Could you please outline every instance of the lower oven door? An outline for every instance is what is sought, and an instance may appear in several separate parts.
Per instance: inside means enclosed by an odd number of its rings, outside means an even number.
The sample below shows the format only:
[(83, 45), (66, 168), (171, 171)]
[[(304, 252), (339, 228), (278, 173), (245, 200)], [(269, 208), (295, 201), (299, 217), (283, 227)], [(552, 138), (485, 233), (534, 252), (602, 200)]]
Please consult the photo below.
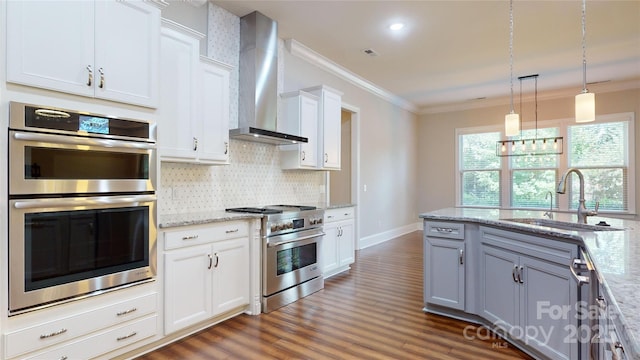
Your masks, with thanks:
[(321, 229), (313, 229), (266, 238), (263, 261), (263, 295), (268, 296), (300, 284), (317, 277), (322, 276), (322, 271), (319, 265), (319, 252), (320, 240), (324, 234)]
[(109, 196), (78, 198), (15, 199), (9, 201), (9, 311), (13, 313), (70, 298), (154, 277), (156, 270), (156, 254), (155, 195), (116, 195)]

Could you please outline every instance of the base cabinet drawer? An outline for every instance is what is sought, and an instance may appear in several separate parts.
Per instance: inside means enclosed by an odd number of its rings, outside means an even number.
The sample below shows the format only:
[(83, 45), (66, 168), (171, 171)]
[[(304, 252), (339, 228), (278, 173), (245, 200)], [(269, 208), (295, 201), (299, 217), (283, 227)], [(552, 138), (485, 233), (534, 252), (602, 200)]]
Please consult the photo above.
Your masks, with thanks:
[(81, 337), (87, 334), (121, 324), (156, 312), (157, 306), (157, 292), (145, 295), (103, 307), (92, 309), (63, 318), (11, 332), (5, 335), (5, 352), (6, 358), (12, 358), (22, 354), (36, 351)]
[(154, 315), (149, 317), (134, 321), (121, 326), (81, 338), (75, 341), (69, 342), (53, 349), (23, 358), (24, 359), (66, 359), (70, 360), (77, 359), (87, 359), (94, 358), (155, 335), (157, 332), (157, 316)]

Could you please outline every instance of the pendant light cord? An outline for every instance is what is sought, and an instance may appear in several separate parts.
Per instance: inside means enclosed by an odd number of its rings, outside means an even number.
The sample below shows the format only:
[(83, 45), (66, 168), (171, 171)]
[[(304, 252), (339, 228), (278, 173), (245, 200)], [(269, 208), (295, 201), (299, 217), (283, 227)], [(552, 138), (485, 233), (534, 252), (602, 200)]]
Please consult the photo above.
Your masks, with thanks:
[(510, 62), (510, 91), (511, 95), (510, 100), (511, 113), (514, 114), (513, 91), (513, 30), (514, 26), (513, 17), (513, 0), (510, 0), (510, 35), (509, 40)]
[(586, 87), (586, 0), (582, 0), (582, 46), (583, 68), (583, 88), (582, 92), (587, 93), (588, 91)]

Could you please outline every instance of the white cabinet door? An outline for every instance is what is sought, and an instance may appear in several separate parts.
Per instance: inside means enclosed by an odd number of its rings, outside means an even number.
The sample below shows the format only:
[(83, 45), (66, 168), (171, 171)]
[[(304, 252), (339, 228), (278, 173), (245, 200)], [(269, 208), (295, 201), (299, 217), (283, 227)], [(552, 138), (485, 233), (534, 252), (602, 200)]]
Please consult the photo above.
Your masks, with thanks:
[(89, 73), (94, 69), (94, 1), (7, 1), (7, 81), (32, 86), (86, 96), (94, 96), (93, 82), (89, 83)]
[(318, 162), (317, 158), (318, 144), (318, 103), (316, 99), (310, 97), (302, 96), (300, 100), (300, 135), (309, 139), (307, 144), (300, 144), (300, 165), (303, 167), (308, 167), (313, 168), (317, 167)]
[(481, 273), (481, 315), (493, 324), (502, 326), (506, 331), (511, 331), (512, 328), (519, 325), (520, 305), (519, 293), (520, 289), (517, 272), (520, 257), (512, 252), (483, 245), (482, 249), (480, 269)]
[(340, 170), (341, 130), (342, 93), (327, 86), (322, 85), (316, 87), (308, 88), (303, 90), (318, 97), (319, 101), (318, 112), (318, 163), (317, 167), (324, 170)]
[(282, 145), (279, 147), (280, 151), (281, 167), (284, 169), (314, 169), (318, 168), (318, 149), (319, 145), (318, 122), (318, 99), (315, 95), (302, 91), (281, 94), (283, 111), (283, 116), (278, 122), (277, 130), (280, 132), (299, 135), (308, 139), (308, 143), (304, 143), (289, 145)]
[(199, 141), (198, 158), (201, 162), (222, 163), (227, 163), (229, 158), (229, 79), (230, 73), (228, 68), (210, 59), (201, 57), (199, 75), (197, 76), (200, 90), (194, 95), (198, 97), (198, 109), (195, 120), (200, 126), (195, 136)]
[(213, 255), (211, 245), (201, 245), (175, 250), (165, 253), (165, 282), (164, 286), (165, 306), (165, 335), (211, 317), (213, 313), (211, 297), (212, 291), (212, 277)]
[(249, 240), (247, 237), (217, 242), (213, 244), (214, 264), (213, 292), (212, 296), (213, 302), (213, 314), (217, 315), (249, 303), (249, 272), (250, 268), (249, 259)]
[(464, 240), (451, 240), (425, 237), (425, 253), (424, 260), (426, 268), (425, 271), (425, 302), (461, 310), (465, 310), (465, 278), (464, 255)]
[(198, 132), (194, 121), (196, 105), (196, 80), (199, 68), (198, 62), (199, 56), (199, 40), (180, 31), (163, 26), (161, 33), (161, 62), (162, 82), (160, 98), (162, 106), (158, 109), (158, 147), (161, 160), (178, 161), (184, 161), (195, 160), (198, 143), (194, 135)]
[(341, 158), (340, 154), (341, 150), (341, 95), (327, 90), (325, 90), (323, 94), (321, 107), (323, 124), (323, 163), (322, 168), (329, 169), (339, 170), (341, 166), (340, 162)]
[(160, 8), (142, 1), (11, 1), (7, 2), (7, 81), (84, 96), (98, 98), (156, 108), (158, 100), (158, 60), (160, 20)]
[(322, 267), (325, 278), (331, 275), (334, 270), (338, 267), (338, 228), (337, 223), (325, 223), (324, 228), (325, 236), (323, 236), (321, 250)]
[(354, 224), (353, 220), (349, 220), (341, 223), (338, 228), (339, 232), (338, 244), (338, 267), (347, 267), (351, 264), (355, 262), (354, 228)]
[(95, 44), (95, 96), (103, 99), (151, 107), (156, 107), (158, 103), (158, 83), (160, 35), (160, 9), (153, 5), (140, 1), (126, 0), (128, 1), (96, 1), (95, 22)]

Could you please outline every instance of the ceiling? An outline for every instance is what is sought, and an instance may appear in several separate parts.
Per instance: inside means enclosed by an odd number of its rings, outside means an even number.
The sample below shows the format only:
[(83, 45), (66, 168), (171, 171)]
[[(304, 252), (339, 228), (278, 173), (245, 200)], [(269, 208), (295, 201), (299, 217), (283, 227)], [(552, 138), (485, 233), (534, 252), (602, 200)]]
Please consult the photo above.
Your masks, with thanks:
[[(429, 112), (466, 103), (502, 103), (509, 101), (510, 86), (509, 47), (509, 1), (310, 1), (304, 0), (290, 1), (223, 1), (209, 0), (215, 4), (240, 17), (257, 10), (278, 22), (280, 39), (291, 38), (377, 86), (406, 100), (420, 112)], [(546, 94), (578, 94), (582, 88), (582, 62), (581, 1), (570, 0), (540, 1), (517, 1), (513, 2), (513, 72), (514, 92), (518, 97), (519, 85), (517, 77), (538, 74), (538, 92), (542, 98)], [(586, 15), (586, 48), (588, 89), (593, 92), (618, 85), (636, 87), (640, 80), (640, 1), (588, 0)], [(395, 33), (388, 29), (389, 24), (399, 21), (405, 23), (405, 28)], [(373, 49), (378, 55), (370, 56), (363, 53), (364, 49)], [(523, 93), (532, 88), (523, 81)]]

